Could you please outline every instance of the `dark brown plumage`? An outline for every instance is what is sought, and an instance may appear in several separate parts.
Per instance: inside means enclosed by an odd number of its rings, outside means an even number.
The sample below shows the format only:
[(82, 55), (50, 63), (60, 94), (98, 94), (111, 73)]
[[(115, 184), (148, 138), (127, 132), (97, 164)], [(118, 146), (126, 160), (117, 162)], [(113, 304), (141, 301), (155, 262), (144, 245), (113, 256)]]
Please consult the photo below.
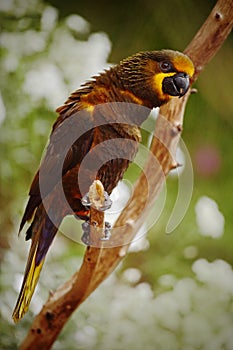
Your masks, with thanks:
[(186, 56), (176, 51), (164, 50), (139, 53), (123, 61), (118, 65), (95, 77), (73, 93), (63, 105), (57, 109), (59, 116), (53, 127), (48, 148), (43, 162), (32, 183), (29, 194), (29, 199), (20, 226), (20, 231), (27, 221), (33, 220), (26, 234), (26, 239), (32, 239), (32, 244), (27, 264), (22, 288), (13, 315), (15, 321), (21, 318), (27, 310), (38, 279), (47, 252), (63, 218), (69, 214), (74, 214), (81, 219), (88, 220), (89, 210), (82, 205), (81, 199), (95, 179), (100, 180), (109, 195), (123, 176), (125, 171), (137, 152), (137, 145), (140, 140), (140, 125), (147, 117), (151, 109), (167, 102), (174, 96), (182, 96), (187, 92), (189, 85), (189, 79), (193, 74), (194, 70), (191, 60)]

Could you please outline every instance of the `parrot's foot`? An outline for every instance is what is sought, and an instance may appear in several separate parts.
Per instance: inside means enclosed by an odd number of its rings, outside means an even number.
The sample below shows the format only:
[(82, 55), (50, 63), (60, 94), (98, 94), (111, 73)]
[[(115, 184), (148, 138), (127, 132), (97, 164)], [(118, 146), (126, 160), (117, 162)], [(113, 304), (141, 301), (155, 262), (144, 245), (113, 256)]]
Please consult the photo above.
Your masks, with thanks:
[[(104, 203), (101, 207), (97, 208), (101, 211), (104, 211), (110, 208), (112, 204), (112, 199), (111, 201), (110, 197), (106, 191), (104, 191)], [(84, 206), (88, 208), (92, 205), (91, 204), (89, 197), (89, 195), (87, 192), (83, 197), (81, 201), (83, 205)]]
[[(81, 238), (82, 242), (87, 245), (92, 245), (93, 243), (92, 241), (91, 243), (90, 230), (91, 232), (90, 228), (91, 226), (89, 221), (86, 221), (82, 224), (83, 234)], [(111, 233), (111, 225), (109, 222), (105, 222), (104, 235), (105, 236), (99, 237), (100, 241), (105, 241), (110, 239)]]
[(100, 240), (105, 241), (109, 240), (111, 236), (111, 224), (109, 222), (105, 222), (104, 235), (104, 236), (100, 238)]
[(90, 223), (89, 221), (85, 221), (82, 225), (83, 234), (81, 238), (82, 242), (87, 245), (91, 244), (90, 243)]

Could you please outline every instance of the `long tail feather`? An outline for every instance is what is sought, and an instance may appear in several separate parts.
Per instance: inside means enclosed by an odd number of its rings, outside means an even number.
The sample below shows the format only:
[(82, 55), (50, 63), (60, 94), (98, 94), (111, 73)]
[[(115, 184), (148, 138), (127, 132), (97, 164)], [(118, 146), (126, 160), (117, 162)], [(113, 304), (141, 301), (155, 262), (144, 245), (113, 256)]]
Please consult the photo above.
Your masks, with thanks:
[(30, 302), (32, 297), (39, 278), (40, 272), (42, 268), (44, 262), (44, 258), (39, 265), (36, 265), (35, 261), (36, 259), (36, 255), (38, 246), (37, 244), (33, 257), (28, 273), (26, 274), (25, 275), (21, 290), (12, 316), (14, 322), (18, 322), (24, 315), (28, 310)]
[(41, 270), (48, 250), (55, 236), (59, 226), (63, 218), (57, 214), (57, 216), (53, 216), (53, 220), (52, 222), (42, 205), (37, 209), (33, 222), (29, 228), (27, 233), (32, 240), (32, 242), (26, 267), (25, 271), (24, 278), (20, 292), (12, 317), (15, 322), (18, 322), (24, 315), (27, 311), (36, 286), (38, 281)]

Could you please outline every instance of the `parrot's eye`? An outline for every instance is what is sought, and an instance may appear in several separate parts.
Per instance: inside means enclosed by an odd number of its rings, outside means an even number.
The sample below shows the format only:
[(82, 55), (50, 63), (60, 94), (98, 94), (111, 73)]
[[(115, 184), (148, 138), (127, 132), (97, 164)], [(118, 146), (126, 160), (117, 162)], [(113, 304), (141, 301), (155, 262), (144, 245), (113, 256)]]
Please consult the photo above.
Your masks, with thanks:
[(170, 62), (166, 61), (161, 61), (159, 65), (162, 72), (168, 72), (172, 70), (172, 64)]

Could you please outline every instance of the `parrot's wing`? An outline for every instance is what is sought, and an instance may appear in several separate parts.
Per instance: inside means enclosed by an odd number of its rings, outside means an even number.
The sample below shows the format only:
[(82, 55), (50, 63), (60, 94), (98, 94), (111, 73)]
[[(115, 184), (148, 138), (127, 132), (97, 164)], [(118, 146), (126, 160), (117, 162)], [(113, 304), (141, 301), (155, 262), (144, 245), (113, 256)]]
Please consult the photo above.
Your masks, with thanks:
[(39, 205), (44, 197), (48, 195), (67, 172), (78, 165), (91, 148), (93, 140), (94, 127), (93, 116), (94, 110), (82, 110), (80, 105), (75, 111), (72, 107), (73, 113), (66, 117), (60, 116), (54, 125), (46, 152), (39, 169), (36, 174), (32, 182), (29, 193), (30, 198), (29, 199), (21, 222), (19, 231), (21, 231), (25, 223), (31, 219), (35, 210)]

